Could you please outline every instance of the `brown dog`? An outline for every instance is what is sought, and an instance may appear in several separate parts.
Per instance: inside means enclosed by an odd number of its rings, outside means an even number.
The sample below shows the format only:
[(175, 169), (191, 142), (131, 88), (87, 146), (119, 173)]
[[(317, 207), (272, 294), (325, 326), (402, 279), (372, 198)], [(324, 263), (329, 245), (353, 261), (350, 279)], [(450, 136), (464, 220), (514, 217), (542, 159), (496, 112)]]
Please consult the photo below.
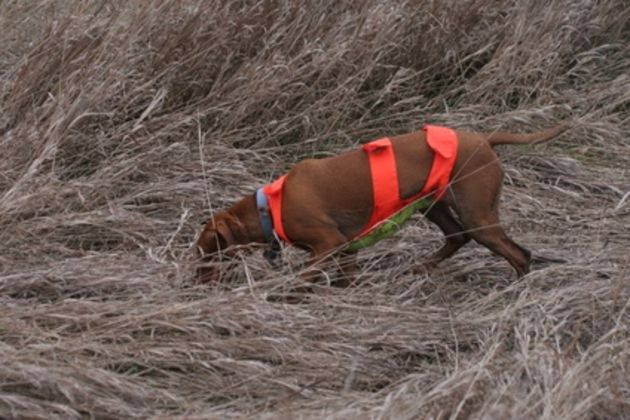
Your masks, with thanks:
[[(498, 203), (504, 173), (492, 147), (503, 144), (531, 144), (549, 140), (566, 130), (566, 126), (560, 126), (530, 134), (515, 134), (498, 132), (485, 134), (457, 131), (459, 146), (449, 187), (441, 200), (435, 201), (425, 215), (446, 234), (446, 244), (427, 259), (423, 265), (432, 267), (453, 254), (472, 238), (507, 260), (515, 269), (519, 277), (529, 272), (531, 253), (509, 238), (499, 224)], [(339, 251), (360, 232), (370, 217), (373, 206), (373, 190), (368, 159), (365, 152), (359, 148), (334, 157), (301, 161), (288, 172), (283, 191), (282, 220), (286, 234), (295, 245), (311, 252), (311, 263), (321, 262)], [(232, 245), (267, 242), (254, 195), (248, 195), (224, 211), (217, 213), (207, 223), (196, 243), (199, 254), (205, 260)], [(399, 180), (399, 194), (402, 199), (412, 197), (422, 189), (429, 174), (434, 155), (427, 145), (424, 130), (391, 138)], [(352, 256), (344, 259), (341, 269), (345, 276), (345, 285), (349, 282), (356, 265)], [(198, 280), (204, 282), (212, 280), (218, 274), (207, 266), (198, 268)], [(313, 270), (305, 276), (311, 281), (317, 270)]]

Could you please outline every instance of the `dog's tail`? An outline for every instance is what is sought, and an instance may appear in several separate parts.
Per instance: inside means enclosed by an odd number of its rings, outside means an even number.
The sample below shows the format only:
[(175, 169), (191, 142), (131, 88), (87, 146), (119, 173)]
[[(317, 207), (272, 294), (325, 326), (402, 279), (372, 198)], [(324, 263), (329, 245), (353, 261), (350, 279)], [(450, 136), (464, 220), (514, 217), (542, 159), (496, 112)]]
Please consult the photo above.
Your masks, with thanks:
[(503, 132), (495, 132), (482, 135), (491, 146), (510, 144), (534, 144), (544, 142), (552, 139), (568, 129), (570, 126), (562, 124), (552, 128), (528, 134), (518, 134)]

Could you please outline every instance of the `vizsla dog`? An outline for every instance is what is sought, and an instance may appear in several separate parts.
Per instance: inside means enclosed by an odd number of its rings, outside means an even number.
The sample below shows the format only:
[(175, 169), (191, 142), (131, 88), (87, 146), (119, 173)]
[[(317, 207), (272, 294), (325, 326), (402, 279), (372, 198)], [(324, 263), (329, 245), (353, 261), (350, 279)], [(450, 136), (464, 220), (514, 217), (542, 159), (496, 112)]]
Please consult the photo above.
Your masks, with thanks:
[[(395, 183), (384, 186), (375, 182), (377, 168), (367, 147), (324, 159), (308, 159), (298, 163), (279, 181), (243, 198), (224, 211), (215, 214), (206, 224), (196, 243), (198, 256), (207, 261), (233, 245), (253, 243), (274, 243), (276, 236), (310, 252), (313, 266), (327, 260), (340, 253), (350, 254), (347, 247), (349, 243), (369, 233), (376, 212), (378, 196), (395, 193), (400, 204), (397, 208), (428, 196), (433, 198), (424, 215), (437, 225), (446, 236), (446, 243), (426, 259), (423, 266), (431, 268), (454, 253), (472, 238), (509, 262), (520, 277), (529, 272), (531, 253), (508, 237), (499, 224), (498, 202), (504, 174), (493, 146), (507, 144), (532, 144), (549, 140), (563, 132), (567, 127), (558, 126), (544, 131), (527, 134), (496, 132), (485, 134), (450, 130), (450, 135), (456, 149), (439, 154), (429, 140), (428, 129), (384, 139), (392, 152), (389, 178)], [(355, 266), (355, 260), (351, 256), (342, 259), (340, 285), (350, 284)], [(211, 281), (219, 276), (215, 269), (201, 265), (196, 272), (199, 282)], [(447, 174), (436, 175), (438, 154), (451, 161)], [(426, 191), (427, 182), (435, 175), (446, 179), (447, 185), (436, 183), (434, 190)], [(305, 277), (312, 281), (320, 272), (313, 267)], [(281, 200), (273, 199), (273, 185), (281, 194)], [(267, 198), (273, 202), (268, 207)], [(378, 143), (375, 150), (385, 143)]]

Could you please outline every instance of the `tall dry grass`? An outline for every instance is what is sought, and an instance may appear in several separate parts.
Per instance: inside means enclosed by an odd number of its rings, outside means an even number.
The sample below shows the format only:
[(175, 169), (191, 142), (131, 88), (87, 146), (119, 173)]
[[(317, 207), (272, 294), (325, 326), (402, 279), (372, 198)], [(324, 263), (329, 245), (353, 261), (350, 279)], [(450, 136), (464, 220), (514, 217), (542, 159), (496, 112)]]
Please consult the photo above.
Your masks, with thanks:
[[(60, 1), (0, 1), (0, 418), (138, 417), (233, 418), (532, 418), (561, 419), (626, 418), (630, 416), (630, 174), (630, 10), (626, 1), (512, 0), (339, 2), (335, 1)], [(471, 244), (431, 274), (412, 275), (410, 268), (443, 240), (437, 230), (419, 217), (396, 237), (361, 254), (362, 285), (349, 291), (324, 287), (306, 303), (294, 306), (267, 302), (266, 297), (296, 282), (304, 260), (298, 251), (285, 249), (287, 265), (271, 269), (259, 253), (244, 250), (224, 266), (228, 282), (215, 288), (192, 286), (188, 254), (201, 219), (278, 175), (300, 158), (336, 153), (378, 136), (414, 130), (427, 121), (486, 131), (498, 129), (530, 131), (564, 120), (575, 126), (557, 141), (533, 148), (501, 148), (507, 175), (501, 206), (504, 224), (516, 240), (553, 262), (537, 263), (531, 274), (517, 281), (506, 262)]]

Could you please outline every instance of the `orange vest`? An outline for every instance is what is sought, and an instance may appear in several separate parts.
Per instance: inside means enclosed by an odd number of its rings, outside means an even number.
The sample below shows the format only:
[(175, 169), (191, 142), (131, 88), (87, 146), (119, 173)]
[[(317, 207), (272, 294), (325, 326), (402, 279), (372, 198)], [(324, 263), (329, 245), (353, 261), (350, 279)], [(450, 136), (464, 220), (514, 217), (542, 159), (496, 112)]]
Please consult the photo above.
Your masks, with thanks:
[(267, 196), (268, 204), (272, 219), (273, 228), (278, 237), (286, 242), (290, 242), (285, 232), (281, 217), (282, 201), (282, 193), (285, 179), (287, 174), (283, 175), (272, 183), (263, 187), (263, 191)]
[[(379, 139), (363, 145), (363, 149), (368, 155), (372, 181), (373, 199), (374, 206), (369, 220), (357, 237), (363, 236), (382, 221), (386, 219), (407, 205), (428, 195), (432, 195), (438, 200), (442, 198), (448, 186), (457, 155), (458, 142), (456, 132), (446, 127), (427, 125), (423, 128), (426, 134), (427, 145), (435, 154), (432, 166), (425, 185), (416, 195), (404, 200), (399, 197), (399, 183), (394, 150), (389, 138)], [(263, 190), (267, 197), (275, 231), (279, 238), (290, 243), (282, 223), (282, 192), (286, 174), (272, 183), (265, 186)]]

